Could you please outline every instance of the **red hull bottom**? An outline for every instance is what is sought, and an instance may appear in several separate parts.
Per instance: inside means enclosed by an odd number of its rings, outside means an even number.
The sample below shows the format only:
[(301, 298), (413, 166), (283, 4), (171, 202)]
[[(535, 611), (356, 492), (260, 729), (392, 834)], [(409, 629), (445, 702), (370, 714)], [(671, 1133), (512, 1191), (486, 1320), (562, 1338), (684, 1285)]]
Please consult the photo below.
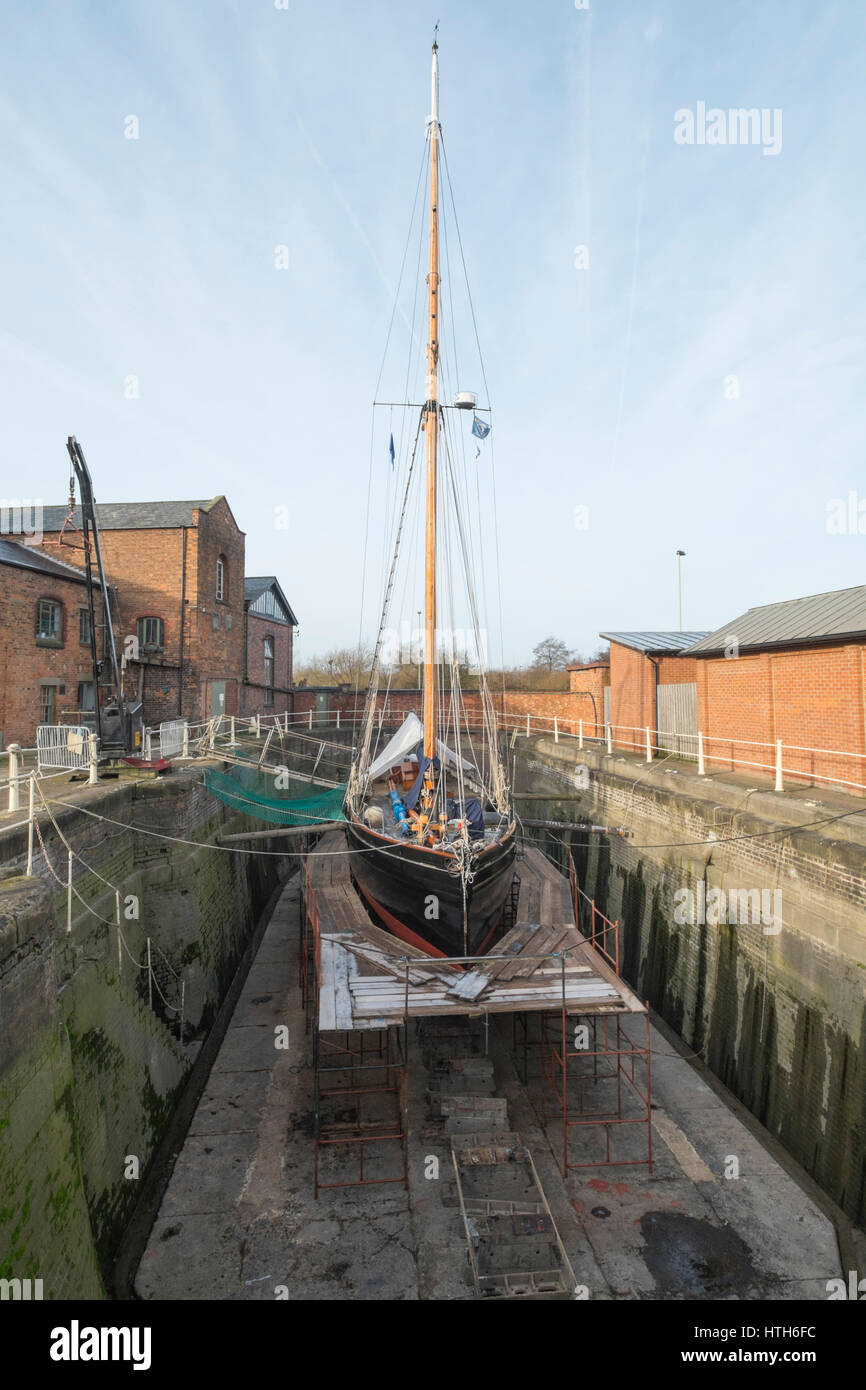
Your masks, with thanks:
[(355, 880), (356, 884), (362, 895), (375, 912), (392, 932), (401, 939), (432, 957), (439, 958), (445, 958), (445, 953), (425, 940), (402, 923), (382, 905), (371, 896), (359, 881)]
[[(360, 882), (355, 880), (356, 886), (369, 905), (393, 934), (432, 957), (447, 959), (445, 953), (408, 928), (387, 909), (373, 898)], [(498, 920), (479, 948), (478, 955), (483, 954), (499, 927)]]

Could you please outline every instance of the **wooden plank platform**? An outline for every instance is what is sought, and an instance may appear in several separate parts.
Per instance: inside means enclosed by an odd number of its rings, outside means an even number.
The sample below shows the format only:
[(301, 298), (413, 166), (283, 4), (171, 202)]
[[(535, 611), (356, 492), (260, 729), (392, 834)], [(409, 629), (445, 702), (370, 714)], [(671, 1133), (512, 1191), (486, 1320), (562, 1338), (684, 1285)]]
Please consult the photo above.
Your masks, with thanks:
[(309, 882), (316, 892), (322, 950), (318, 1024), (320, 1031), (371, 1030), (401, 1023), (408, 1017), (549, 1011), (564, 1007), (569, 1014), (646, 1012), (643, 1004), (574, 926), (569, 884), (535, 847), (528, 847), (516, 865), (520, 878), (518, 918), (539, 909), (560, 914), (541, 921), (522, 920), (487, 954), (464, 966), (446, 963), (395, 937), (371, 921), (365, 905), (352, 885), (343, 832), (327, 832), (308, 857)]
[(515, 861), (515, 868), (520, 880), (520, 889), (516, 924), (560, 922), (573, 926), (574, 916), (570, 886), (567, 878), (555, 868), (536, 845), (523, 845), (523, 851)]
[(307, 859), (307, 871), (311, 887), (317, 888), (323, 885), (343, 883), (350, 885), (349, 857), (346, 852), (347, 846), (345, 833), (338, 829), (324, 833)]

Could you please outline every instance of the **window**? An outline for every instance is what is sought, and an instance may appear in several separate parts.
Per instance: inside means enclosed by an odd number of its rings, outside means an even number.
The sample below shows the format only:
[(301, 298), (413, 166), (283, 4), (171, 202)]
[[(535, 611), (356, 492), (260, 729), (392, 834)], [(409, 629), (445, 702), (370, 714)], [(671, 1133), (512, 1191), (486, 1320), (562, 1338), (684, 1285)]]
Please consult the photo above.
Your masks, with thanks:
[(94, 684), (91, 680), (90, 682), (80, 682), (78, 686), (77, 709), (82, 712), (91, 711), (95, 710), (95, 689)]
[(55, 694), (55, 688), (54, 684), (42, 683), (40, 687), (40, 698), (39, 721), (40, 725), (50, 725), (54, 723)]
[(274, 702), (274, 638), (265, 636), (264, 643), (264, 698), (265, 708), (269, 708)]
[(59, 602), (49, 599), (40, 599), (38, 603), (37, 620), (37, 641), (57, 645), (62, 644), (62, 606)]
[(79, 611), (79, 642), (89, 646), (91, 641), (91, 633), (90, 614), (88, 608), (81, 608)]
[(142, 617), (137, 620), (137, 631), (139, 650), (143, 652), (153, 652), (162, 651), (164, 647), (164, 620), (160, 617)]
[(222, 602), (227, 601), (226, 564), (224, 556), (220, 556), (217, 561), (216, 566), (216, 597), (217, 601)]

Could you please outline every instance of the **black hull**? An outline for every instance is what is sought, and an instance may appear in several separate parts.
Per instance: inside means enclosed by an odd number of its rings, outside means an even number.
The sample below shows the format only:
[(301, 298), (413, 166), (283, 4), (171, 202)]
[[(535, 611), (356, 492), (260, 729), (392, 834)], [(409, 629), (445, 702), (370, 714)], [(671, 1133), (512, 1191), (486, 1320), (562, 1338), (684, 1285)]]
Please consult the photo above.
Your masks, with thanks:
[(392, 915), (409, 932), (447, 956), (476, 955), (498, 925), (512, 884), (515, 849), (514, 827), (498, 842), (484, 849), (476, 860), (474, 881), (467, 888), (467, 932), (464, 940), (464, 904), (460, 878), (447, 872), (445, 855), (410, 844), (394, 841), (351, 819), (347, 824), (347, 834), (351, 871), (365, 895)]

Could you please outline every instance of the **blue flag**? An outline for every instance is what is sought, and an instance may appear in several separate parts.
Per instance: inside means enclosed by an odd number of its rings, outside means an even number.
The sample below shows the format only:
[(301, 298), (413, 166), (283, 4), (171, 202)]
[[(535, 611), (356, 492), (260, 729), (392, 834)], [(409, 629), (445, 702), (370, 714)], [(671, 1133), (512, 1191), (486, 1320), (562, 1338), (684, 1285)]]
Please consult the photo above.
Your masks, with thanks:
[(474, 414), (472, 430), (472, 435), (484, 441), (490, 432), (490, 425), (484, 422), (476, 415)]
[(393, 432), (390, 437), (389, 451), (391, 460), (391, 465), (393, 470), (395, 460), (395, 447), (394, 445)]

